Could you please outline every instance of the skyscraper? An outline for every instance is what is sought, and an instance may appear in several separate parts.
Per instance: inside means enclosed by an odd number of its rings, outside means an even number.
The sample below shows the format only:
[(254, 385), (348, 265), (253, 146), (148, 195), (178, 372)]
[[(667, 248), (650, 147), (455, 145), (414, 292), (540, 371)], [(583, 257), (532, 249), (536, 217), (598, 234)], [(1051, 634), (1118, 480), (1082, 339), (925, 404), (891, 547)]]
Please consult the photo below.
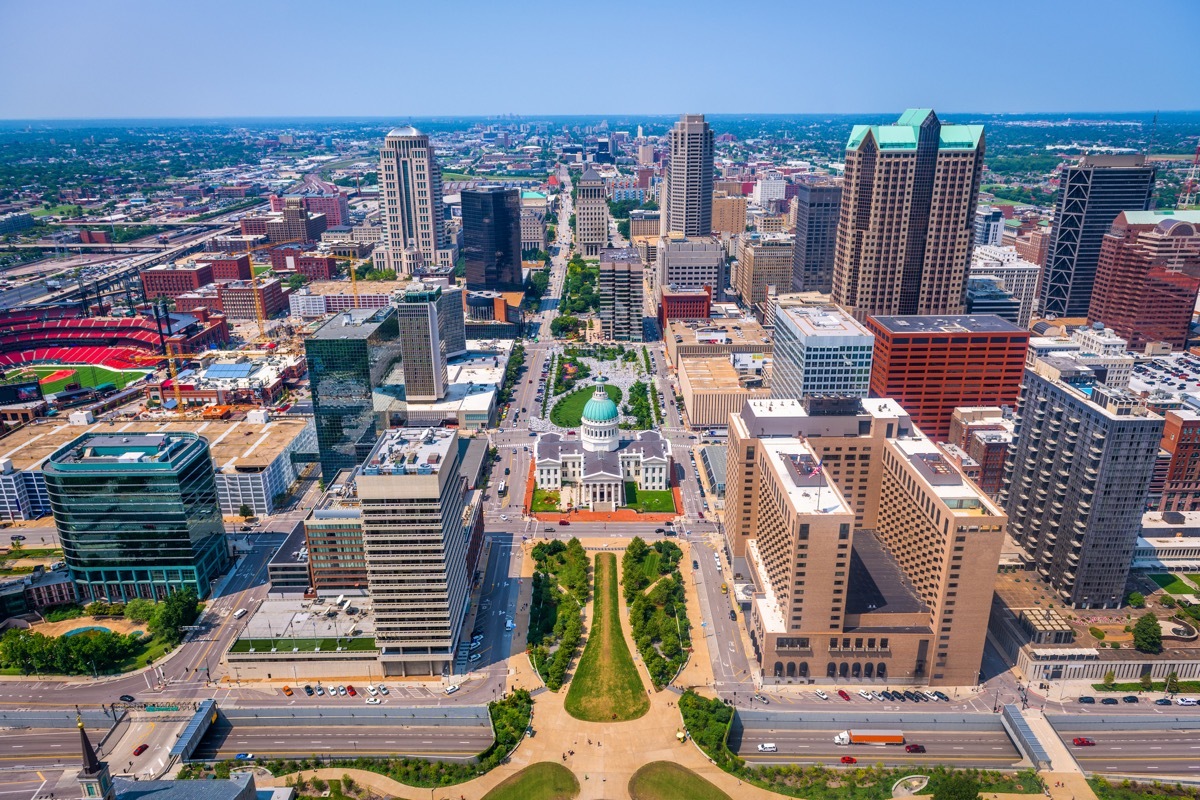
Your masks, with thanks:
[(576, 219), (576, 242), (585, 257), (596, 257), (608, 243), (608, 230), (609, 214), (603, 178), (589, 166), (579, 179), (576, 195), (575, 213)]
[(769, 287), (775, 287), (776, 292), (786, 291), (791, 287), (793, 270), (794, 238), (791, 234), (781, 233), (760, 234), (756, 233), (742, 233), (738, 241), (736, 278), (734, 287), (739, 294), (744, 305), (751, 309), (766, 301)]
[(1000, 246), (1002, 242), (1005, 220), (1002, 211), (998, 208), (987, 206), (980, 206), (976, 209), (974, 225), (974, 245), (983, 245)]
[(1087, 317), (1103, 238), (1122, 211), (1143, 211), (1149, 209), (1156, 173), (1154, 166), (1146, 166), (1144, 155), (1089, 155), (1083, 157), (1076, 165), (1062, 170), (1052, 235), (1041, 287), (1040, 313), (1048, 317)]
[(771, 397), (798, 399), (807, 395), (832, 395), (866, 397), (870, 384), (874, 337), (861, 323), (836, 306), (803, 308), (779, 308), (776, 316), (775, 335), (776, 339), (771, 377)]
[[(357, 309), (335, 315), (304, 341), (322, 474), (328, 482), (341, 470), (358, 465), (378, 438), (376, 396), (394, 395), (393, 403), (403, 403), (403, 384), (398, 371), (402, 366), (396, 308), (389, 306), (377, 309)], [(393, 410), (402, 418), (404, 409), (398, 405)]]
[(795, 248), (793, 262), (793, 288), (800, 291), (831, 292), (832, 286), (838, 227), (842, 197), (842, 186), (838, 181), (824, 181), (819, 183), (801, 182), (797, 183), (797, 193), (793, 200), (796, 206)]
[(410, 125), (389, 131), (381, 151), (379, 179), (382, 209), (386, 228), (385, 247), (386, 266), (400, 275), (409, 275), (417, 267), (429, 265), (451, 266), (451, 252), (445, 235), (441, 171), (428, 137)]
[(120, 602), (135, 598), (159, 600), (176, 591), (192, 588), (201, 599), (211, 593), (212, 583), (230, 564), (224, 528), (208, 443), (197, 434), (180, 432), (146, 434), (86, 433), (51, 455), (42, 470), (56, 527), (63, 545), (64, 559), (84, 599)]
[(1089, 320), (1102, 323), (1127, 340), (1131, 350), (1140, 351), (1151, 342), (1167, 342), (1176, 350), (1185, 349), (1200, 283), (1200, 211), (1125, 211), (1118, 215), (1110, 230), (1102, 239), (1095, 282), (1088, 313)]
[(1121, 605), (1162, 436), (1164, 419), (1148, 411), (1138, 396), (1097, 383), (1092, 369), (1076, 360), (1052, 356), (1036, 360), (1033, 368), (1026, 370), (1018, 407), (1018, 421), (999, 500), (1009, 514), (1011, 536), (1023, 550), (1025, 560), (1054, 588), (1063, 602), (1077, 608), (1115, 608)]
[(437, 676), (452, 672), (474, 566), (468, 562), (471, 531), (464, 526), (467, 486), (461, 471), (456, 432), (450, 429), (390, 429), (379, 438), (356, 480), (369, 591), (376, 615), (375, 637), (384, 676)]
[(713, 156), (714, 139), (712, 130), (702, 114), (683, 114), (668, 133), (668, 157), (661, 194), (662, 234), (681, 233), (686, 236), (708, 236), (712, 230)]
[(485, 186), (461, 191), (462, 217), (467, 288), (475, 290), (523, 291), (521, 259), (521, 214), (519, 190), (495, 186)]
[(643, 268), (637, 252), (630, 248), (606, 248), (601, 251), (597, 292), (599, 296), (599, 314), (605, 339), (612, 341), (643, 341)]
[[(447, 345), (441, 336), (444, 326), (441, 322), (443, 287), (416, 285), (401, 295), (395, 307), (398, 325), (398, 341), (401, 349), (404, 378), (404, 393), (406, 401), (430, 402), (442, 399), (445, 395), (448, 382), (447, 369)], [(459, 306), (458, 315), (462, 318), (462, 302), (461, 290), (455, 290)]]
[(909, 109), (893, 125), (858, 125), (853, 128), (845, 153), (846, 164), (833, 279), (833, 301), (851, 310), (859, 320), (877, 314), (960, 314), (964, 306), (965, 279), (974, 235), (973, 226), (986, 144), (982, 125), (943, 125), (932, 109)]

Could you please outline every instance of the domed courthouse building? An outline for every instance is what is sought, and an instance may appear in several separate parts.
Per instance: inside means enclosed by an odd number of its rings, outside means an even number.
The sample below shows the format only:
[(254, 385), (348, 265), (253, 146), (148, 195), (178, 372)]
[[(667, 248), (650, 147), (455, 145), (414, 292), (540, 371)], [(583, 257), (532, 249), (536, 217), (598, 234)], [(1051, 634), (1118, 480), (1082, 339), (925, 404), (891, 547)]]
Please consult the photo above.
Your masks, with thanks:
[(601, 383), (583, 409), (578, 439), (555, 433), (542, 434), (537, 444), (535, 455), (537, 488), (548, 490), (561, 490), (562, 504), (595, 511), (611, 511), (626, 505), (625, 482), (634, 483), (638, 490), (663, 491), (670, 489), (671, 450), (669, 442), (657, 431), (639, 431), (633, 440), (620, 438), (618, 407)]

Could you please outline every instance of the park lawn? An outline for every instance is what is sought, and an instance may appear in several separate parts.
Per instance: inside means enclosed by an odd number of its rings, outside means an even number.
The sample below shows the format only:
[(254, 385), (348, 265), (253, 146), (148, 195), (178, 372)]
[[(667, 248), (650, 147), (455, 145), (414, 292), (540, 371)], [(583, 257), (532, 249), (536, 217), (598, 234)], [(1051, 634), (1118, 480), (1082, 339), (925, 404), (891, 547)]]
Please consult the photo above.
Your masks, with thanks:
[(1187, 579), (1198, 586), (1200, 586), (1200, 574), (1186, 574)]
[(531, 510), (535, 512), (541, 511), (546, 512), (558, 511), (561, 499), (559, 491), (535, 488), (533, 494), (531, 506)]
[(84, 387), (91, 387), (111, 383), (122, 389), (128, 384), (144, 376), (147, 371), (137, 370), (120, 371), (99, 366), (80, 364), (82, 365), (37, 365), (11, 370), (5, 382), (18, 382), (21, 376), (33, 372), (39, 379), (65, 369), (75, 370), (75, 374), (52, 383), (41, 384), (42, 394), (52, 394), (63, 390), (68, 384), (77, 382)]
[(638, 769), (630, 780), (628, 786), (628, 792), (632, 800), (731, 800), (729, 795), (704, 778), (673, 762), (660, 761), (647, 764)]
[(652, 548), (646, 551), (645, 557), (642, 562), (642, 573), (650, 580), (651, 584), (659, 577), (659, 567), (661, 560), (661, 554)]
[(48, 209), (41, 207), (34, 209), (30, 212), (32, 216), (37, 217), (52, 215), (58, 216), (71, 215), (82, 209), (80, 206), (73, 204), (59, 204)]
[(626, 507), (643, 512), (672, 513), (676, 511), (673, 492), (669, 490), (662, 491), (638, 490), (635, 482), (625, 482)]
[(173, 648), (158, 637), (151, 637), (149, 641), (140, 652), (127, 659), (119, 665), (117, 671), (122, 673), (144, 668), (149, 665), (156, 662), (168, 653)]
[(1184, 594), (1193, 594), (1198, 590), (1183, 581), (1177, 576), (1169, 574), (1150, 574), (1148, 577), (1169, 594), (1175, 595)]
[[(550, 418), (554, 424), (564, 428), (575, 428), (580, 426), (583, 409), (595, 393), (595, 386), (585, 386), (570, 393), (558, 401), (551, 411)], [(605, 389), (610, 398), (619, 405), (622, 397), (622, 392), (620, 388), (606, 383)]]
[(540, 762), (531, 765), (506, 779), (483, 796), (483, 800), (569, 800), (578, 796), (580, 791), (579, 782), (570, 770), (559, 764), (551, 762)]
[(594, 722), (627, 721), (639, 718), (648, 712), (650, 705), (647, 695), (621, 630), (617, 581), (617, 563), (615, 553), (599, 553), (595, 559), (594, 608), (593, 621), (582, 656), (571, 682), (565, 702), (566, 711), (577, 719)]
[[(1132, 682), (1116, 683), (1110, 686), (1100, 683), (1092, 684), (1093, 689), (1098, 692), (1111, 692), (1125, 694), (1137, 694), (1142, 691), (1149, 691), (1150, 694), (1166, 692), (1165, 681), (1152, 681), (1151, 690), (1143, 690), (1139, 682)], [(1191, 694), (1200, 693), (1200, 680), (1178, 680), (1177, 694)], [(1146, 702), (1151, 702), (1153, 698), (1147, 698)]]
[(273, 269), (270, 265), (253, 265), (252, 268), (252, 274), (256, 276), (269, 272)]

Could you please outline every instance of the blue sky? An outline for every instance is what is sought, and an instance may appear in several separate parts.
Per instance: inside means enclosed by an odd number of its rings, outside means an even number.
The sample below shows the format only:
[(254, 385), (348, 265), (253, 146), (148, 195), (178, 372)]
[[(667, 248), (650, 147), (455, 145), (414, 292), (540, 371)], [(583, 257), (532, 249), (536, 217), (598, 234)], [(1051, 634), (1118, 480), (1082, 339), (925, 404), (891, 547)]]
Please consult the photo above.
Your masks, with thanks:
[(0, 119), (277, 116), (418, 116), (499, 114), (802, 113), (889, 112), (911, 106), (931, 106), (951, 112), (1041, 112), (1200, 109), (1195, 69), (1200, 0), (1118, 1), (1106, 0), (825, 0), (681, 0), (626, 2), (415, 0), (0, 0)]

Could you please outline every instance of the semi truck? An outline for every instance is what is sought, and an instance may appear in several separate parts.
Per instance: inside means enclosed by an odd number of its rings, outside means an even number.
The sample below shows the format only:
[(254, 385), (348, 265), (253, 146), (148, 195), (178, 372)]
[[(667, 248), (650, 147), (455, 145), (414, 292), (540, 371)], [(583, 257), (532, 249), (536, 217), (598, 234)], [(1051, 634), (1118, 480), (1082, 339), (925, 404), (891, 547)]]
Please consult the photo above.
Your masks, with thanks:
[(903, 732), (899, 730), (872, 730), (859, 729), (843, 731), (834, 737), (834, 744), (839, 745), (874, 745), (878, 746), (893, 745), (905, 745), (905, 738)]

